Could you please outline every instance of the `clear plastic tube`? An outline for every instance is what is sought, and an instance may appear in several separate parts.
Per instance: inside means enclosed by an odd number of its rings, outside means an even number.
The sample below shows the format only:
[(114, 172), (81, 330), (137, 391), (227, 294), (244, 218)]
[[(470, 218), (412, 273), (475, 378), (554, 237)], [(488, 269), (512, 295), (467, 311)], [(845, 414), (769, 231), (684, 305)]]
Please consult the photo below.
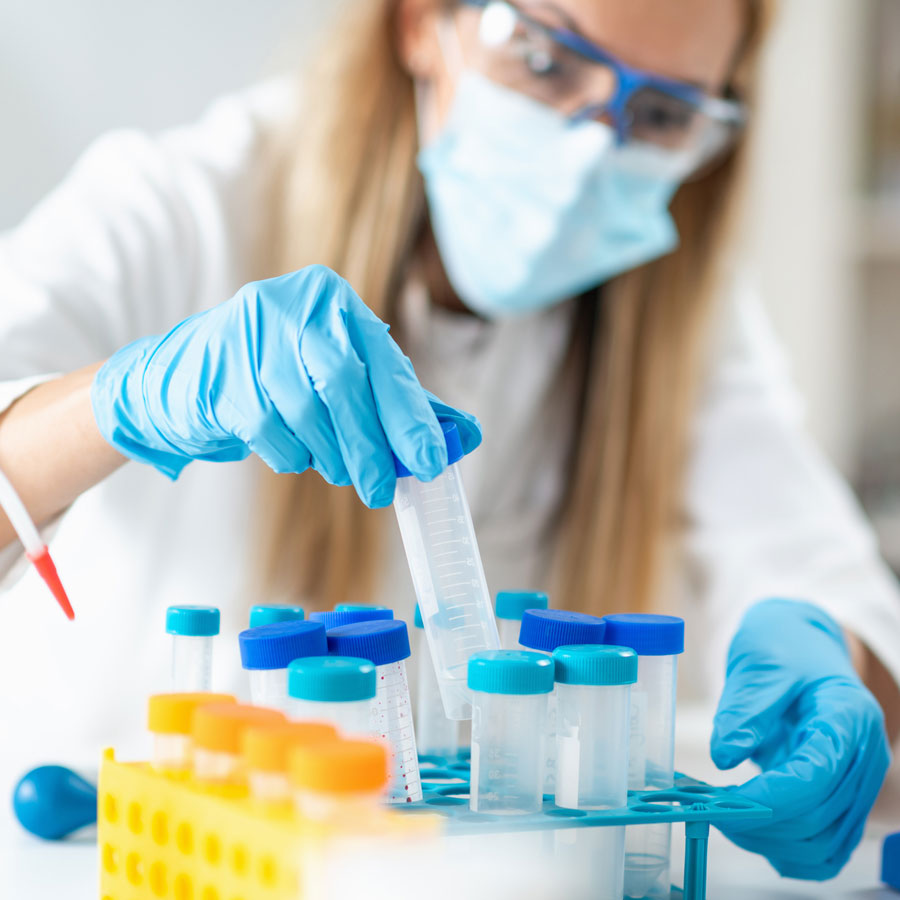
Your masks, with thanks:
[(518, 641), (521, 624), (521, 620), (500, 618), (498, 621), (498, 628), (500, 641), (502, 649), (519, 650), (522, 648)]
[(213, 637), (206, 635), (194, 635), (174, 634), (172, 646), (172, 662), (171, 679), (173, 692), (205, 692), (210, 690), (212, 678), (212, 663)]
[[(638, 682), (632, 686), (630, 723), (629, 789), (672, 788), (674, 781), (674, 729), (676, 702), (677, 655), (658, 656), (640, 655), (638, 665)], [(625, 893), (626, 897), (668, 898), (670, 893), (670, 871), (671, 823), (662, 823), (627, 828), (625, 847)]]
[(459, 722), (446, 717), (429, 649), (427, 644), (423, 639), (419, 645), (418, 660), (418, 672), (416, 716), (416, 735), (418, 751), (423, 755), (448, 757), (456, 756), (459, 750), (460, 732)]
[(394, 505), (446, 715), (450, 719), (461, 720), (471, 718), (471, 697), (466, 685), (467, 661), (474, 652), (500, 649), (500, 640), (458, 464), (450, 464), (445, 471), (430, 483), (421, 482), (412, 476), (398, 477)]
[(251, 703), (256, 706), (272, 708), (287, 712), (288, 708), (287, 677), (287, 669), (282, 667), (277, 669), (252, 669), (248, 670)]
[[(627, 802), (629, 706), (630, 685), (603, 685), (557, 684), (558, 712), (556, 730), (557, 738), (556, 805), (572, 809), (598, 809), (623, 807)], [(597, 900), (622, 900), (624, 888), (625, 827), (594, 828), (557, 832), (555, 840), (557, 859), (564, 867), (590, 866), (590, 880)]]
[(376, 695), (371, 706), (371, 733), (387, 742), (391, 752), (391, 778), (388, 795), (389, 803), (413, 802), (422, 799), (422, 794), (412, 710), (404, 659), (376, 667)]
[(292, 718), (301, 721), (326, 722), (335, 726), (343, 736), (369, 736), (371, 732), (371, 700), (348, 701), (319, 701), (290, 698), (287, 711)]
[(546, 716), (548, 694), (504, 694), (473, 691), (472, 745), (470, 791), (470, 808), (476, 812), (520, 814), (534, 813), (541, 809), (543, 798), (543, 779), (545, 759), (545, 732), (543, 726)]

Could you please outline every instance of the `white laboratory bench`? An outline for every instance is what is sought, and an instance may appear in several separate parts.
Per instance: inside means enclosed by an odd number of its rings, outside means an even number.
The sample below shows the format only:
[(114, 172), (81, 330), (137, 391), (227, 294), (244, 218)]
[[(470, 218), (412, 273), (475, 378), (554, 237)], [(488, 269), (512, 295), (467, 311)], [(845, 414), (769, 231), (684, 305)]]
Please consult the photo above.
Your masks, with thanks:
[[(711, 900), (821, 900), (826, 897), (841, 900), (900, 900), (900, 893), (888, 890), (879, 881), (881, 845), (884, 834), (900, 829), (900, 765), (895, 764), (878, 804), (870, 819), (865, 838), (845, 868), (837, 878), (825, 883), (805, 882), (780, 878), (762, 858), (741, 850), (711, 828), (708, 867), (708, 895)], [(96, 846), (91, 835), (82, 840), (51, 843), (40, 841), (24, 833), (13, 819), (7, 797), (0, 804), (0, 899), (12, 900), (98, 900)], [(678, 766), (693, 776), (721, 784), (736, 781), (753, 770), (742, 769), (725, 777), (712, 766), (706, 751), (706, 715), (679, 714)], [(682, 858), (682, 827), (674, 825), (673, 870)]]

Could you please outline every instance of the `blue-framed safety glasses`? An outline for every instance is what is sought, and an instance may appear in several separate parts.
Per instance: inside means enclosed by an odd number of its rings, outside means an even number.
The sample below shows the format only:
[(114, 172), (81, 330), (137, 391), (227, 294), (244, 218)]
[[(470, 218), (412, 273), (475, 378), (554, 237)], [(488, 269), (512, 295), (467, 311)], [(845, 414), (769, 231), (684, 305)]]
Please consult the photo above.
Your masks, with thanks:
[(477, 49), (467, 63), (490, 79), (552, 107), (574, 120), (594, 119), (608, 122), (615, 130), (620, 145), (639, 144), (655, 146), (690, 161), (690, 170), (697, 171), (729, 147), (745, 123), (746, 109), (739, 101), (711, 95), (697, 86), (632, 67), (578, 33), (550, 3), (524, 8), (503, 0), (462, 0), (462, 5), (480, 10)]

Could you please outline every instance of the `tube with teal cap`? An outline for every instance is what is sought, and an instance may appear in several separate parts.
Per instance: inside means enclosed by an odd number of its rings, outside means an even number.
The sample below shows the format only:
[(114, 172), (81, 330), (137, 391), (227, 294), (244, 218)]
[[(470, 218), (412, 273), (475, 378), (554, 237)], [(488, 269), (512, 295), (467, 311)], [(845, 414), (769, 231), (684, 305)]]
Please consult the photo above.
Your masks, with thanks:
[(212, 640), (220, 632), (220, 613), (217, 607), (184, 605), (168, 607), (166, 615), (166, 631), (173, 636), (172, 645), (171, 691), (179, 693), (210, 691), (212, 675)]
[(549, 605), (547, 593), (535, 591), (501, 591), (496, 594), (496, 614), (502, 649), (523, 649), (519, 642), (519, 634), (524, 611), (535, 609), (546, 610)]
[(500, 649), (499, 635), (458, 463), (464, 454), (456, 424), (441, 422), (448, 453), (448, 467), (431, 482), (420, 482), (395, 458), (397, 480), (394, 505), (446, 716), (456, 721), (471, 718), (471, 696), (467, 686), (467, 665), (473, 653)]
[(554, 686), (554, 661), (547, 655), (526, 651), (498, 650), (474, 654), (468, 662), (468, 683), (473, 699), (470, 793), (470, 809), (475, 812), (511, 814), (537, 813), (542, 808), (546, 733), (544, 727), (547, 711), (547, 700)]
[(305, 612), (302, 607), (284, 604), (260, 604), (252, 606), (249, 619), (249, 627), (252, 628), (272, 623), (304, 620)]

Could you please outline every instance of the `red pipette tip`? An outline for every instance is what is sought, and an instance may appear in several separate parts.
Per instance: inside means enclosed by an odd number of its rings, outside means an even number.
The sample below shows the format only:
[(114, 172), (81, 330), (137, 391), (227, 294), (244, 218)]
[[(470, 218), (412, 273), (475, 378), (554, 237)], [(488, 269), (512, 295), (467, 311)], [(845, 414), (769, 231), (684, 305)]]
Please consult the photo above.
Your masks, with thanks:
[(26, 554), (48, 587), (69, 620), (74, 620), (74, 611), (60, 580), (54, 563), (46, 546), (39, 555)]

